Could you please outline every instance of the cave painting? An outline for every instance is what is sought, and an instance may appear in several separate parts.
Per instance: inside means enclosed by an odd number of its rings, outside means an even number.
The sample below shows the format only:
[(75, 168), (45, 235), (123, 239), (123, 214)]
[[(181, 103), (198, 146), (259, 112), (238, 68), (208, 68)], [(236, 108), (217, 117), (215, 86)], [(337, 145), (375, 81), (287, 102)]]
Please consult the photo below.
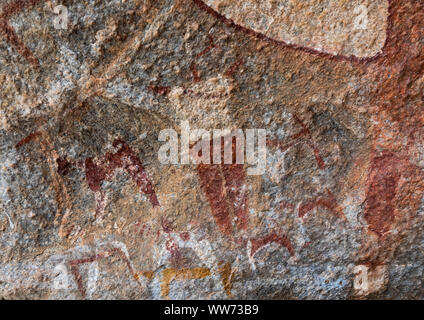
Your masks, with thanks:
[[(396, 217), (402, 214), (402, 209), (398, 205), (397, 199), (405, 197), (409, 200), (410, 212), (416, 212), (421, 204), (421, 195), (424, 188), (422, 181), (424, 176), (423, 171), (411, 159), (417, 139), (422, 139), (424, 119), (421, 115), (422, 103), (409, 101), (420, 94), (413, 85), (423, 77), (424, 63), (424, 47), (421, 40), (424, 34), (424, 2), (413, 0), (389, 0), (388, 5), (388, 18), (384, 45), (379, 53), (369, 56), (348, 56), (337, 53), (333, 54), (305, 46), (293, 44), (271, 37), (267, 31), (249, 27), (242, 16), (233, 17), (231, 11), (219, 6), (220, 1), (210, 1), (192, 0), (198, 7), (238, 32), (242, 32), (268, 42), (284, 50), (297, 50), (305, 53), (304, 59), (308, 59), (307, 55), (347, 63), (363, 71), (365, 77), (374, 83), (378, 84), (375, 96), (370, 102), (370, 107), (374, 116), (370, 134), (374, 138), (368, 170), (364, 218), (368, 224), (368, 232), (379, 239), (381, 247), (385, 247), (385, 239), (394, 227)], [(367, 264), (378, 265), (388, 260), (388, 256), (380, 252), (371, 257), (363, 257)], [(404, 179), (413, 178), (412, 180), (419, 193), (405, 186)], [(269, 141), (269, 146), (282, 147), (276, 141)], [(388, 251), (393, 253), (394, 247)]]
[(38, 4), (43, 2), (46, 0), (15, 0), (15, 1), (8, 3), (4, 5), (0, 14), (0, 36), (7, 41), (7, 43), (11, 45), (16, 48), (20, 55), (26, 59), (29, 64), (36, 68), (39, 67), (39, 62), (32, 52), (18, 36), (15, 31), (13, 27), (10, 25), (9, 20), (12, 16), (17, 14), (21, 12), (26, 9), (32, 8)]
[(113, 178), (115, 171), (120, 168), (127, 172), (132, 179), (136, 184), (141, 192), (147, 196), (153, 207), (159, 206), (159, 202), (150, 180), (145, 170), (141, 161), (138, 156), (127, 143), (120, 139), (114, 139), (112, 146), (119, 149), (114, 153), (109, 152), (95, 159), (89, 158), (83, 161), (68, 161), (66, 157), (62, 158), (57, 158), (58, 173), (65, 177), (74, 166), (85, 168), (85, 176), (88, 186), (96, 194), (96, 218), (104, 213), (106, 202), (105, 194), (101, 186), (102, 182)]

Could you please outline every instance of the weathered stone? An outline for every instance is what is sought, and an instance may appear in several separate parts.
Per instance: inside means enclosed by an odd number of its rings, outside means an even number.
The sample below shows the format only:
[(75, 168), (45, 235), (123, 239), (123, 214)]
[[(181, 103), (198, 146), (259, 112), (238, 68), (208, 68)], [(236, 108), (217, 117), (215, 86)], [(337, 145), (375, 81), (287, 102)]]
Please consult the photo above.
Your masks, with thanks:
[[(423, 298), (424, 194), (424, 2), (420, 0), (339, 1), (261, 0), (127, 0), (89, 1), (3, 0), (0, 5), (0, 251), (0, 298), (63, 299), (220, 299), (233, 298), (304, 299)], [(249, 164), (162, 164), (158, 158), (161, 130), (174, 129), (182, 138), (184, 120), (194, 129), (267, 129), (267, 162), (262, 175), (248, 175)], [(64, 29), (57, 29), (58, 5), (62, 5)]]

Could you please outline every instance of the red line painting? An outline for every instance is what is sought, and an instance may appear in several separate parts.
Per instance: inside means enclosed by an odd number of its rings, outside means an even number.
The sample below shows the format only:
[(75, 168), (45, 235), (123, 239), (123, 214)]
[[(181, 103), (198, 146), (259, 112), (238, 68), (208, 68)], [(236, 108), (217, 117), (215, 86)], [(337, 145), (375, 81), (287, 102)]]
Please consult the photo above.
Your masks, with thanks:
[(120, 139), (115, 139), (112, 144), (114, 148), (119, 148), (117, 152), (113, 153), (108, 153), (96, 159), (90, 157), (84, 161), (74, 162), (69, 161), (65, 158), (57, 158), (58, 172), (62, 175), (67, 175), (73, 166), (84, 167), (86, 180), (90, 189), (96, 193), (96, 216), (103, 213), (105, 202), (105, 196), (101, 186), (102, 182), (112, 178), (116, 169), (121, 168), (125, 170), (136, 184), (141, 192), (148, 196), (153, 207), (159, 206), (159, 202), (150, 180), (143, 166), (141, 161), (135, 152), (131, 149), (127, 143)]
[(18, 149), (20, 148), (26, 144), (38, 138), (42, 135), (41, 132), (37, 131), (30, 134), (26, 137), (19, 141), (15, 146), (16, 149)]
[(315, 198), (314, 200), (309, 202), (303, 203), (299, 206), (298, 213), (299, 218), (304, 219), (305, 215), (317, 207), (324, 207), (330, 210), (333, 215), (344, 218), (344, 215), (342, 211), (338, 209), (338, 206), (337, 201), (335, 197), (330, 190), (327, 190), (327, 196), (319, 197)]
[(3, 10), (0, 14), (0, 36), (4, 38), (7, 42), (15, 47), (21, 56), (22, 56), (35, 68), (39, 67), (39, 60), (35, 57), (31, 51), (17, 35), (13, 27), (9, 24), (9, 20), (11, 16), (15, 15), (28, 8), (31, 8), (35, 6), (40, 2), (44, 2), (46, 0), (16, 0), (3, 6)]
[[(233, 137), (232, 146), (233, 164), (199, 164), (197, 170), (201, 186), (209, 202), (213, 216), (220, 230), (223, 234), (230, 235), (233, 229), (230, 215), (234, 215), (236, 219), (236, 224), (239, 229), (246, 229), (248, 224), (248, 209), (247, 196), (246, 175), (242, 164), (236, 164), (236, 139)], [(224, 148), (221, 146), (221, 162), (224, 162)], [(211, 152), (211, 163), (213, 158), (213, 152)], [(222, 137), (221, 145), (225, 144)], [(211, 141), (211, 150), (213, 145)]]
[(208, 33), (209, 45), (209, 46), (195, 56), (198, 58), (204, 56), (206, 54), (211, 50), (215, 48), (223, 49), (216, 45), (211, 35), (209, 34)]
[(285, 247), (289, 252), (291, 256), (294, 256), (295, 254), (293, 247), (290, 240), (285, 236), (280, 236), (275, 233), (272, 233), (262, 238), (252, 239), (250, 240), (251, 244), (249, 256), (252, 257), (262, 248), (272, 243), (280, 245), (281, 247)]
[(92, 263), (99, 260), (109, 257), (113, 255), (118, 255), (120, 259), (122, 259), (126, 264), (129, 271), (134, 279), (138, 282), (139, 277), (138, 277), (125, 253), (119, 248), (112, 248), (112, 249), (102, 252), (86, 258), (72, 260), (68, 263), (72, 274), (77, 285), (79, 291), (82, 297), (86, 298), (87, 293), (83, 280), (79, 271), (79, 265), (88, 263)]
[[(171, 263), (177, 267), (181, 267), (183, 263), (183, 258), (178, 245), (173, 239), (171, 235), (171, 232), (175, 230), (174, 229), (172, 221), (169, 221), (166, 217), (162, 217), (161, 220), (161, 226), (163, 231), (166, 235), (167, 241), (166, 239), (165, 246), (166, 250), (170, 253), (171, 257), (170, 259)], [(160, 232), (159, 229), (158, 232)]]
[(192, 74), (193, 78), (193, 82), (195, 82), (196, 83), (201, 81), (201, 78), (197, 69), (197, 67), (195, 63), (193, 62), (190, 67), (190, 70)]
[(325, 170), (325, 163), (321, 156), (320, 157), (320, 152), (313, 142), (311, 133), (308, 127), (304, 123), (296, 114), (292, 114), (293, 118), (302, 128), (299, 132), (293, 135), (284, 141), (273, 139), (275, 140), (267, 140), (267, 145), (274, 148), (277, 148), (284, 152), (293, 146), (302, 143), (306, 143), (312, 150), (318, 166), (320, 170)]
[(227, 70), (224, 74), (225, 77), (229, 78), (233, 78), (235, 73), (243, 66), (244, 62), (243, 58), (238, 58)]
[[(205, 49), (200, 52), (195, 56), (195, 60), (205, 55), (215, 48), (218, 49), (222, 50), (222, 48), (214, 42), (213, 37), (209, 34), (208, 33), (209, 45)], [(195, 61), (193, 61), (190, 66), (190, 71), (192, 75), (193, 79), (193, 82), (196, 83), (201, 81), (201, 78), (198, 70)]]

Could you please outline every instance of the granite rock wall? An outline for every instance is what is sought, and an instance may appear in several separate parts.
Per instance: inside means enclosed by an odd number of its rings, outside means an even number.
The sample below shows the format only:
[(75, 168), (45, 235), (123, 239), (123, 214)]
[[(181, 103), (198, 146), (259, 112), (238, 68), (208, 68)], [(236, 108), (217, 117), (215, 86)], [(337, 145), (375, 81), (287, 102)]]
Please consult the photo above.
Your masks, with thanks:
[[(101, 0), (0, 0), (0, 253), (0, 299), (363, 299), (424, 298), (424, 112), (424, 2), (420, 0), (323, 0)], [(185, 121), (193, 129), (266, 130), (266, 160), (261, 174), (249, 174), (250, 163), (228, 163), (181, 163)], [(176, 133), (178, 162), (165, 164), (157, 157), (165, 143), (160, 137), (164, 129)], [(193, 155), (193, 141), (188, 142), (189, 157)], [(233, 139), (233, 150), (240, 142)]]

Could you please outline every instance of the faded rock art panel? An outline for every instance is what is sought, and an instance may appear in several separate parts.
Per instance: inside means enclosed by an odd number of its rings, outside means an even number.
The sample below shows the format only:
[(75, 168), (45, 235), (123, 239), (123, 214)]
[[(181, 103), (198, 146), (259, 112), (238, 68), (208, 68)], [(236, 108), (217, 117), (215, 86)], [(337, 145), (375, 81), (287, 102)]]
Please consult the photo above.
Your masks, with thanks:
[[(265, 298), (280, 299), (423, 298), (422, 229), (424, 225), (423, 121), (424, 3), (415, 0), (365, 1), (233, 1), (169, 0), (66, 2), (69, 17), (67, 28), (56, 29), (53, 24), (55, 16), (51, 1), (9, 0), (0, 5), (0, 167), (0, 271), (0, 297), (46, 299), (188, 299)], [(163, 142), (158, 139), (161, 129), (174, 130), (180, 158), (182, 146), (181, 121), (188, 121), (192, 129), (266, 129), (266, 166), (261, 175), (249, 175), (248, 165), (230, 157), (230, 163), (161, 163), (157, 155)], [(240, 141), (230, 139), (231, 150), (237, 150)], [(208, 156), (225, 157), (219, 151)], [(196, 150), (191, 140), (188, 153)], [(205, 145), (213, 146), (212, 137)]]

